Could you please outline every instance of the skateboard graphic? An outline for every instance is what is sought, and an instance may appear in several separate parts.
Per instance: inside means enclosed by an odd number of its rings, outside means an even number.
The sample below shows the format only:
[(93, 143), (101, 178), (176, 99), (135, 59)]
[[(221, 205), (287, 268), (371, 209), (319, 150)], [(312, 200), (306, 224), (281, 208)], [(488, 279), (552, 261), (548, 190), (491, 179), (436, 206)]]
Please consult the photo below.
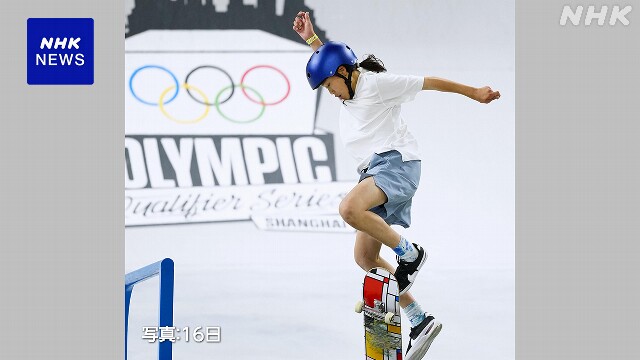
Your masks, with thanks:
[(365, 345), (365, 360), (402, 360), (402, 352), (401, 323), (398, 284), (394, 276), (385, 269), (381, 268), (373, 268), (365, 275), (363, 286), (363, 300), (356, 304), (355, 312), (364, 313)]

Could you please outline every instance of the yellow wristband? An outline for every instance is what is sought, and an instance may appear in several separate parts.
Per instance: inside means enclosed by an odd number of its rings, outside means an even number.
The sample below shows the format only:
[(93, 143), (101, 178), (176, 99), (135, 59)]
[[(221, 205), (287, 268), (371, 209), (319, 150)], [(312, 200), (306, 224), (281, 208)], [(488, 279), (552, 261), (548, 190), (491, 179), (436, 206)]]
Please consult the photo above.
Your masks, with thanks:
[(315, 34), (310, 38), (306, 40), (306, 43), (309, 45), (319, 38), (317, 35), (318, 34), (313, 33)]

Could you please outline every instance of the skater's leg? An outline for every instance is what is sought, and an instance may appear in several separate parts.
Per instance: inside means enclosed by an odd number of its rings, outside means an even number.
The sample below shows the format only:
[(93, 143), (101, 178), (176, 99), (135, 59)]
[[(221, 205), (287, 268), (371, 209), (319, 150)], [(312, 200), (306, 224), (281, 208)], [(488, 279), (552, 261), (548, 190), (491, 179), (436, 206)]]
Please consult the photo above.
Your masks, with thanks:
[[(354, 250), (354, 257), (356, 262), (365, 272), (375, 267), (380, 267), (385, 269), (392, 273), (395, 273), (395, 268), (382, 258), (379, 255), (382, 243), (367, 233), (361, 231), (357, 231), (356, 236), (356, 240)], [(401, 307), (404, 308), (415, 301), (412, 295), (408, 292), (407, 292), (400, 296), (399, 301)]]
[(339, 211), (343, 219), (350, 225), (361, 232), (365, 232), (392, 249), (398, 246), (400, 242), (401, 236), (394, 230), (379, 216), (367, 210), (385, 203), (387, 200), (385, 193), (379, 188), (375, 184), (373, 177), (368, 177), (360, 182), (347, 194), (340, 204)]
[(419, 246), (410, 242), (399, 234), (379, 215), (369, 210), (388, 201), (386, 195), (376, 184), (373, 177), (367, 177), (358, 183), (345, 197), (342, 201), (339, 208), (340, 214), (346, 222), (361, 232), (366, 233), (372, 238), (390, 247), (398, 256), (398, 267), (394, 273), (399, 285), (400, 296), (405, 294), (413, 284), (417, 274), (427, 257), (426, 252)]

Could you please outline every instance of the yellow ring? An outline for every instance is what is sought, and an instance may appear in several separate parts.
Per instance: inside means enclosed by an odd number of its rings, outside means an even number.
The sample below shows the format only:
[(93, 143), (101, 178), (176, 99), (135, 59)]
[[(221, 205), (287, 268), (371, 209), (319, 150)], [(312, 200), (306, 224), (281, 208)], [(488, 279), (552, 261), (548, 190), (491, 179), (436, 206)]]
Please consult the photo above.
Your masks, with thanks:
[[(175, 88), (175, 86), (170, 86), (161, 93), (159, 101), (159, 107), (162, 113), (169, 119), (177, 123), (182, 124), (194, 124), (199, 122), (203, 120), (208, 114), (210, 109), (210, 105), (205, 105), (205, 110), (203, 114), (197, 118), (192, 120), (180, 120), (172, 116), (165, 110), (164, 105), (164, 98), (169, 92)], [(181, 86), (186, 89), (192, 89), (201, 95), (205, 103), (208, 103), (209, 101), (203, 91), (192, 85), (186, 83)]]

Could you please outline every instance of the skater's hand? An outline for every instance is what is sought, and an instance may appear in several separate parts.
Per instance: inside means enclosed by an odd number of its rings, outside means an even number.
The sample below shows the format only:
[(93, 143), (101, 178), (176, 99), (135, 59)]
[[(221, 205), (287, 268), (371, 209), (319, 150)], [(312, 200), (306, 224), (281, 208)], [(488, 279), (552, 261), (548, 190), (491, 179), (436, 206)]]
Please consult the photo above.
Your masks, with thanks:
[(481, 88), (476, 89), (473, 98), (477, 101), (481, 103), (487, 104), (494, 100), (499, 99), (500, 95), (499, 91), (493, 91), (490, 87), (486, 86)]
[(301, 38), (305, 41), (310, 38), (314, 35), (314, 30), (308, 12), (302, 12), (301, 10), (293, 20), (293, 30), (300, 35)]

